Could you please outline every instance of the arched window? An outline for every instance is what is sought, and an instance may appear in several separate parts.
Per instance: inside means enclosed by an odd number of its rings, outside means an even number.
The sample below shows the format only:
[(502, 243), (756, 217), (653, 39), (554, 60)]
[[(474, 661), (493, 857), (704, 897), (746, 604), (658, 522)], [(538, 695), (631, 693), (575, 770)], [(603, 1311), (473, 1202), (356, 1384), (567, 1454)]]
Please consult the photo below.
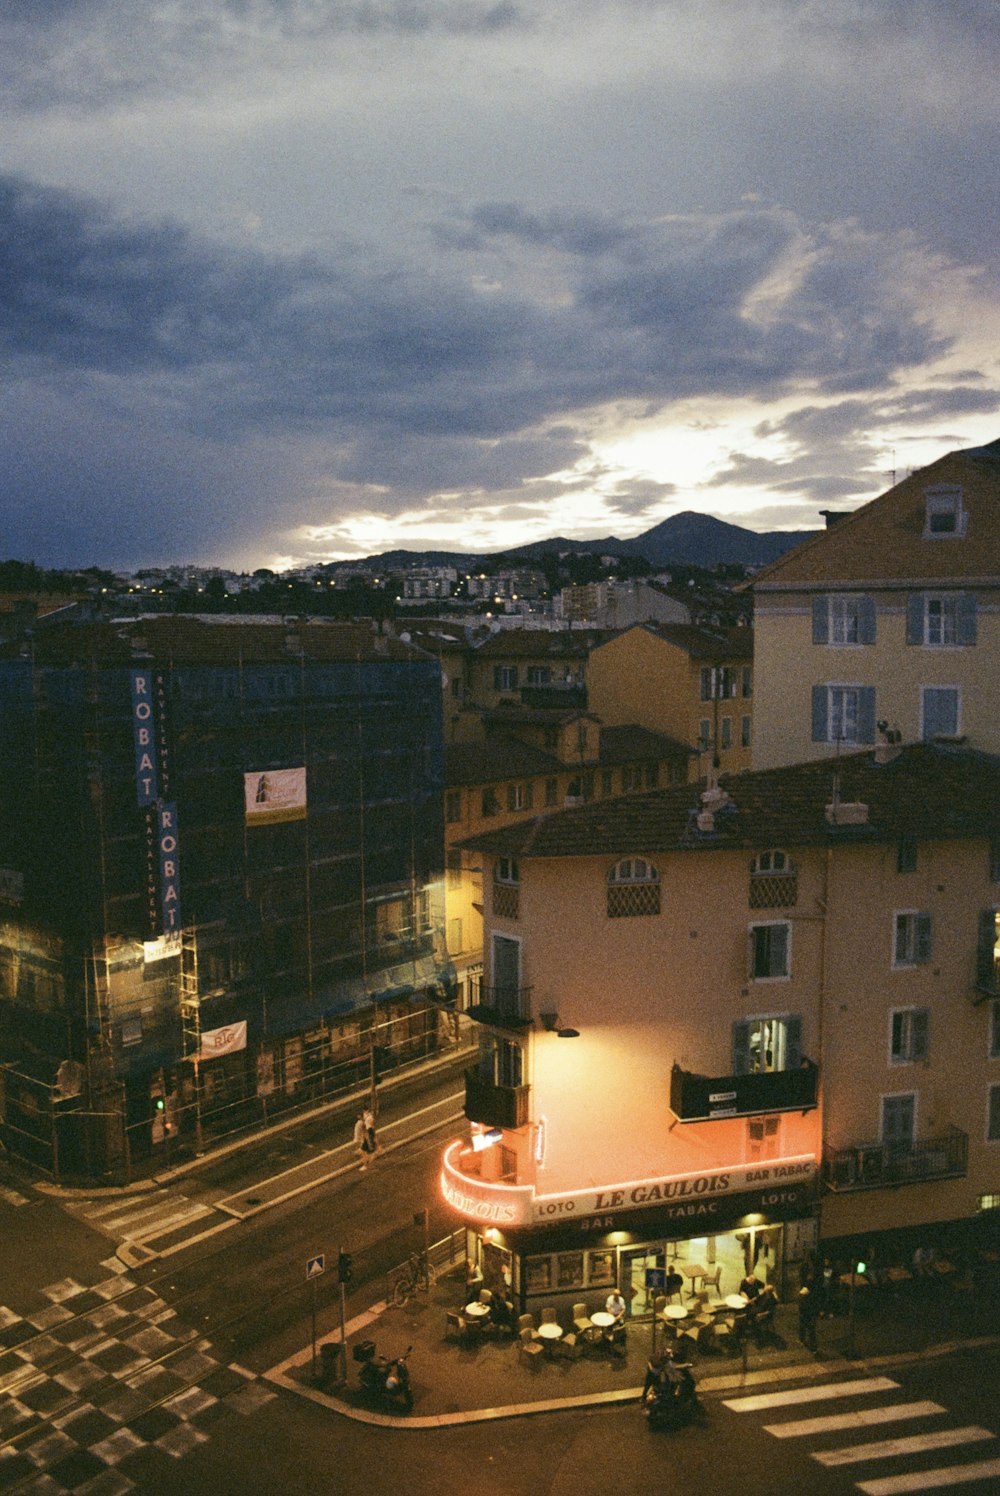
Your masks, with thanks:
[(643, 857), (630, 857), (621, 860), (610, 869), (607, 876), (607, 912), (609, 917), (622, 917), (660, 914), (660, 880), (658, 870)]
[(794, 906), (797, 900), (797, 876), (795, 864), (783, 849), (773, 848), (758, 853), (751, 861), (749, 907), (754, 908), (780, 908)]
[(517, 919), (519, 915), (519, 868), (516, 859), (501, 857), (494, 863), (493, 884), (493, 913), (502, 918)]

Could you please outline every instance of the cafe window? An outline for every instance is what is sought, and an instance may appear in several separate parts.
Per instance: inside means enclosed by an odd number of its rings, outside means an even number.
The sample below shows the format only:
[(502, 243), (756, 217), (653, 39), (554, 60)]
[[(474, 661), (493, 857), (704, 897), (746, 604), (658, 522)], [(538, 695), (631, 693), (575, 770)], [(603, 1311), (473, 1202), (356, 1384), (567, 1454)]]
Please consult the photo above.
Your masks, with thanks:
[(660, 911), (660, 884), (658, 870), (644, 858), (633, 857), (620, 860), (607, 874), (607, 913), (609, 918), (636, 916), (658, 915)]
[(616, 1282), (616, 1267), (614, 1251), (592, 1251), (587, 1254), (587, 1285), (593, 1287), (612, 1285)]
[(557, 1288), (562, 1289), (569, 1289), (583, 1286), (584, 1257), (582, 1252), (559, 1253), (556, 1260), (556, 1272)]
[(529, 1257), (524, 1260), (523, 1268), (526, 1292), (530, 1294), (547, 1292), (551, 1291), (554, 1285), (554, 1279), (552, 1259), (548, 1256)]

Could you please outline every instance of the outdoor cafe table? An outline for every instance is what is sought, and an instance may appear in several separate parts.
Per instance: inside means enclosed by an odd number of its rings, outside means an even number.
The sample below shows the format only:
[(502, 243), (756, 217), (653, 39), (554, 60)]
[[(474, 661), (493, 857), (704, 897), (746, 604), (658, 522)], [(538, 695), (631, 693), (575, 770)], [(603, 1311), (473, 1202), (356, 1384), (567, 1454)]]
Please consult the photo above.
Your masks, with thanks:
[(665, 1317), (670, 1320), (680, 1321), (688, 1317), (689, 1312), (686, 1306), (670, 1304), (666, 1306), (664, 1313)]
[(742, 1294), (735, 1293), (726, 1296), (724, 1300), (725, 1306), (732, 1310), (742, 1310), (747, 1308), (750, 1301), (746, 1296)]
[(490, 1311), (489, 1305), (477, 1300), (469, 1303), (465, 1306), (465, 1314), (472, 1320), (484, 1319), (489, 1315)]
[(537, 1336), (545, 1342), (544, 1349), (550, 1355), (554, 1344), (562, 1338), (564, 1331), (558, 1323), (546, 1321), (538, 1325)]
[(688, 1297), (695, 1297), (695, 1285), (698, 1279), (706, 1275), (707, 1269), (703, 1264), (690, 1262), (678, 1262), (677, 1265), (683, 1275), (689, 1279), (691, 1286)]
[(596, 1311), (589, 1316), (592, 1324), (602, 1331), (608, 1329), (616, 1323), (616, 1319), (614, 1315), (606, 1311)]

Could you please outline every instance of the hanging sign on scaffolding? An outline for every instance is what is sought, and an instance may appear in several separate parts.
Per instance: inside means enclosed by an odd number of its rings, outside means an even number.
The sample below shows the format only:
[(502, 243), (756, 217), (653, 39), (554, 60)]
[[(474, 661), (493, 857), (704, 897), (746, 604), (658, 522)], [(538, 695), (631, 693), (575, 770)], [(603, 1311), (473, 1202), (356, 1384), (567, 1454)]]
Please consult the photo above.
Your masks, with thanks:
[(201, 1031), (200, 1042), (199, 1059), (204, 1060), (247, 1049), (247, 1022), (243, 1020), (216, 1029)]
[(271, 824), (306, 818), (306, 769), (302, 768), (274, 769), (244, 774), (244, 785), (246, 820), (247, 825)]

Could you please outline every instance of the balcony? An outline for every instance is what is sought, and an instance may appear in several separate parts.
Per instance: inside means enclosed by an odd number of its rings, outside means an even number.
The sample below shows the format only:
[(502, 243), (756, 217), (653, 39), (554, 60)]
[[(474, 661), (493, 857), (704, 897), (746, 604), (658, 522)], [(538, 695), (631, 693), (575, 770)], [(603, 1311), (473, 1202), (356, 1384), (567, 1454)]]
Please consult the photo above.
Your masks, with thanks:
[(864, 1143), (843, 1149), (825, 1151), (823, 1161), (823, 1182), (827, 1190), (834, 1192), (854, 1191), (964, 1177), (967, 1171), (968, 1135), (958, 1129), (953, 1129), (943, 1137), (909, 1143)]
[(818, 1068), (810, 1063), (799, 1069), (712, 1077), (686, 1071), (675, 1065), (671, 1073), (670, 1108), (682, 1123), (811, 1109), (817, 1106)]
[(483, 1078), (477, 1068), (473, 1067), (465, 1071), (465, 1116), (471, 1121), (490, 1127), (512, 1129), (525, 1126), (529, 1120), (528, 1105), (529, 1087), (525, 1085), (515, 1087), (496, 1084)]
[(514, 987), (509, 985), (489, 986), (480, 983), (475, 990), (475, 1001), (468, 1009), (469, 1016), (475, 1021), (515, 1032), (526, 1030), (531, 1026), (531, 988)]

